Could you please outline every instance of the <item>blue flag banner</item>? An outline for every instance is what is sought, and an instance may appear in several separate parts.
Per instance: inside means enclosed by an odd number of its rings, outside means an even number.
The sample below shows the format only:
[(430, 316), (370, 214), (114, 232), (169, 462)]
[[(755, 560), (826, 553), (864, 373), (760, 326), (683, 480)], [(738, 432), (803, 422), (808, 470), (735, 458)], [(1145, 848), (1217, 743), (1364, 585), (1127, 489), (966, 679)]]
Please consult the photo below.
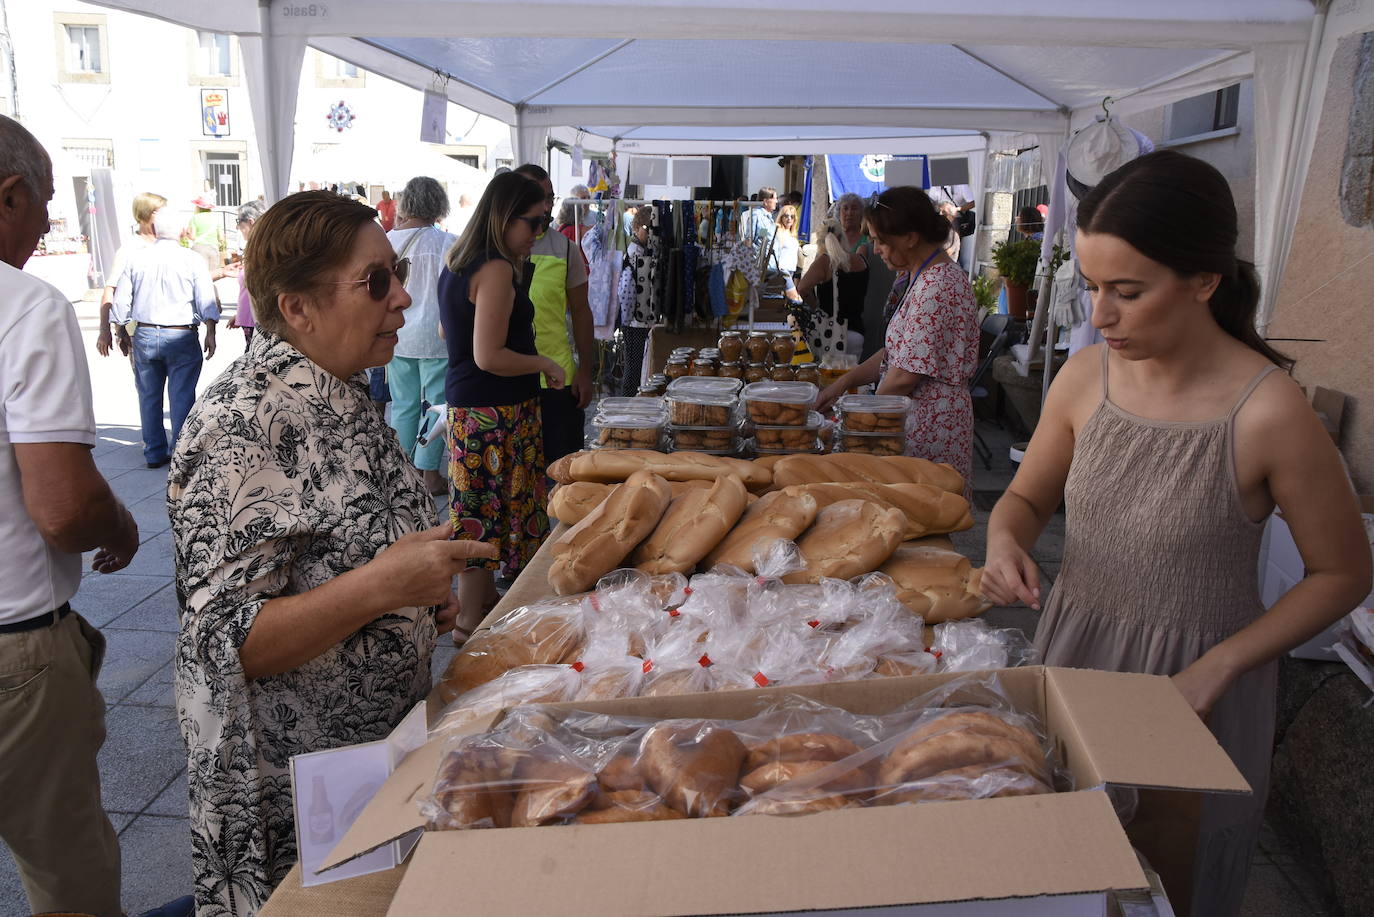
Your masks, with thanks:
[(919, 162), (922, 188), (929, 189), (930, 183), (928, 160), (924, 155), (891, 156), (876, 154), (835, 154), (825, 156), (831, 199), (837, 199), (844, 193), (853, 192), (866, 199), (873, 194), (887, 189), (886, 173), (888, 161), (901, 161), (904, 165), (900, 171), (904, 177), (894, 184), (915, 184), (908, 179), (912, 174), (911, 167)]

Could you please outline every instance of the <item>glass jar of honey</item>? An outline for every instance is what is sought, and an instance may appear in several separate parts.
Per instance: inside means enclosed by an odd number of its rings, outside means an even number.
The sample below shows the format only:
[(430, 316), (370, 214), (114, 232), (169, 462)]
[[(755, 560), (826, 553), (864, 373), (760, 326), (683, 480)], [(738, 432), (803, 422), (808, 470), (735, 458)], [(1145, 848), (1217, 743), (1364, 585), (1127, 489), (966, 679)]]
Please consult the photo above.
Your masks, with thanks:
[(687, 360), (681, 357), (673, 357), (668, 360), (665, 366), (664, 374), (669, 380), (673, 380), (688, 375), (690, 371), (690, 366)]
[(745, 344), (743, 336), (738, 332), (723, 332), (718, 339), (718, 347), (723, 362), (740, 362), (744, 353)]
[(796, 376), (795, 371), (790, 363), (775, 363), (771, 368), (770, 373), (770, 377), (773, 381), (782, 382), (787, 382), (796, 381)]
[(771, 346), (768, 332), (751, 332), (745, 343), (745, 349), (750, 363), (766, 363), (771, 352)]
[(771, 352), (775, 363), (786, 363), (790, 364), (795, 353), (796, 345), (791, 333), (781, 333), (773, 335), (770, 342)]
[(743, 366), (741, 362), (737, 361), (722, 361), (717, 371), (717, 376), (739, 379), (743, 379)]
[(743, 378), (746, 383), (752, 383), (766, 380), (768, 377), (768, 371), (765, 364), (761, 362), (751, 362), (745, 366), (744, 371)]
[(796, 381), (800, 381), (809, 382), (813, 384), (819, 385), (821, 380), (818, 364), (813, 362), (798, 364), (795, 367), (795, 375)]

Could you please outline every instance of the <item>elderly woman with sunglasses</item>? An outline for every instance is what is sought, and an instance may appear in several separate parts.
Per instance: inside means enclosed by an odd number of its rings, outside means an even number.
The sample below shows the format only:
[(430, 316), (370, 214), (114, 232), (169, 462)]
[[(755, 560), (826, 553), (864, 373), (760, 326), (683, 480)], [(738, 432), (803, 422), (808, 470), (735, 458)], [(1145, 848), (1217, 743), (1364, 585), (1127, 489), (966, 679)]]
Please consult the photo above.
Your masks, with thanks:
[(284, 198), (257, 221), (245, 253), (245, 273), (258, 326), (249, 348), (196, 402), (178, 442), (167, 486), (181, 622), (174, 673), (179, 720), (189, 757), (188, 778), (197, 915), (254, 914), (297, 860), (288, 759), (297, 754), (381, 739), (429, 692), (431, 654), (438, 634), (450, 630), (459, 610), (451, 583), (468, 558), (494, 554), (486, 545), (451, 540), (451, 526), (440, 526), (419, 474), (370, 400), (364, 370), (390, 360), (410, 299), (403, 287), (407, 264), (398, 261), (371, 208), (328, 192), (304, 192)]
[(550, 227), (544, 186), (517, 171), (497, 175), (488, 185), (458, 243), (449, 251), (438, 285), (439, 313), (450, 356), (446, 388), (452, 502), (450, 516), (457, 538), (484, 542), (500, 552), (470, 563), (459, 579), (459, 595), (462, 611), (453, 638), (460, 645), (496, 600), (495, 573), (512, 578), (529, 562), (548, 530), (539, 376), (543, 372), (551, 389), (563, 389), (566, 374), (558, 362), (537, 352), (534, 327), (535, 308), (528, 292), (533, 265), (528, 260), (536, 239)]

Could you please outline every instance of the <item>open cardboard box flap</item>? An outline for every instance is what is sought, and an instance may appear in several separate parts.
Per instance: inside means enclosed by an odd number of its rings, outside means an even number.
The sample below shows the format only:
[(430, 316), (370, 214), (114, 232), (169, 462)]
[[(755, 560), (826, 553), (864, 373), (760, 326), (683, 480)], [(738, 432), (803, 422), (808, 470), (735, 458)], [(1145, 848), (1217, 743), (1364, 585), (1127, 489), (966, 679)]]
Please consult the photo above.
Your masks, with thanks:
[(1070, 793), (1061, 798), (1023, 797), (950, 804), (864, 809), (791, 817), (743, 817), (593, 826), (438, 832), (423, 837), (387, 914), (411, 917), (450, 915), (454, 900), (442, 891), (452, 888), (468, 913), (589, 915), (749, 914), (873, 907), (1149, 887), (1138, 861), (1123, 837), (1109, 799), (1102, 793)]
[[(762, 816), (597, 826), (433, 832), (421, 839), (391, 913), (423, 914), (416, 904), (448, 876), (462, 875), (465, 900), (482, 901), (490, 893), (496, 911), (521, 912), (586, 905), (606, 914), (605, 888), (641, 895), (624, 913), (755, 913), (780, 910), (789, 883), (808, 890), (808, 901), (794, 901), (797, 910), (831, 907), (817, 900), (817, 870), (847, 863), (855, 877), (840, 882), (835, 898), (847, 904), (915, 903), (1143, 888), (1143, 876), (1104, 793), (1076, 792), (1044, 796), (840, 811), (788, 818)], [(1078, 787), (1087, 790), (1104, 782), (1195, 791), (1248, 792), (1242, 776), (1167, 677), (1039, 667), (997, 671), (1002, 688), (1018, 708), (1041, 716)], [(885, 713), (957, 676), (953, 673), (692, 695), (633, 698), (552, 706), (635, 716), (747, 718), (787, 694), (798, 694), (860, 713)], [(417, 802), (430, 791), (448, 737), (434, 738), (403, 761), (324, 862), (326, 870), (424, 826)], [(768, 893), (726, 895), (731, 904), (716, 908), (726, 874), (736, 892), (752, 883)], [(768, 849), (769, 870), (758, 870), (758, 857), (739, 853)], [(787, 862), (786, 874), (761, 875)], [(577, 842), (589, 830), (596, 844)], [(490, 720), (471, 725), (474, 732), (487, 728)]]

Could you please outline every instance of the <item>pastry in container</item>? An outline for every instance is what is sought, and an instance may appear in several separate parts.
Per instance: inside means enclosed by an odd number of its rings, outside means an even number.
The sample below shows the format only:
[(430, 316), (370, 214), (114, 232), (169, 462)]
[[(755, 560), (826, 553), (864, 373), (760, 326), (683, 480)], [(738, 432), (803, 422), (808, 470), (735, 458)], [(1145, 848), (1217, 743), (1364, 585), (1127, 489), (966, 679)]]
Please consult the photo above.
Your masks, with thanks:
[(835, 402), (835, 409), (841, 429), (847, 432), (864, 433), (903, 433), (911, 403), (908, 397), (900, 395), (858, 395), (844, 395)]
[(594, 438), (599, 448), (625, 448), (657, 450), (661, 439), (664, 425), (661, 414), (623, 412), (615, 414), (599, 413), (593, 420)]
[(753, 383), (744, 387), (741, 394), (747, 416), (755, 424), (771, 426), (805, 426), (820, 393), (815, 385), (803, 382), (767, 382)]
[(818, 444), (818, 432), (823, 422), (823, 418), (819, 413), (812, 411), (807, 417), (806, 422), (800, 425), (773, 425), (755, 424), (754, 437), (756, 448), (762, 451), (773, 452), (815, 452)]
[(665, 399), (668, 407), (668, 416), (671, 423), (677, 426), (728, 428), (731, 424), (738, 396), (722, 388), (713, 389), (688, 388), (671, 390)]
[(672, 448), (677, 451), (705, 451), (718, 450), (726, 452), (734, 450), (736, 443), (736, 429), (731, 426), (686, 426), (670, 425), (669, 430)]
[(874, 433), (849, 431), (842, 428), (835, 430), (833, 452), (860, 453), (879, 456), (899, 456), (903, 454), (905, 445), (905, 436), (904, 432), (888, 433)]

